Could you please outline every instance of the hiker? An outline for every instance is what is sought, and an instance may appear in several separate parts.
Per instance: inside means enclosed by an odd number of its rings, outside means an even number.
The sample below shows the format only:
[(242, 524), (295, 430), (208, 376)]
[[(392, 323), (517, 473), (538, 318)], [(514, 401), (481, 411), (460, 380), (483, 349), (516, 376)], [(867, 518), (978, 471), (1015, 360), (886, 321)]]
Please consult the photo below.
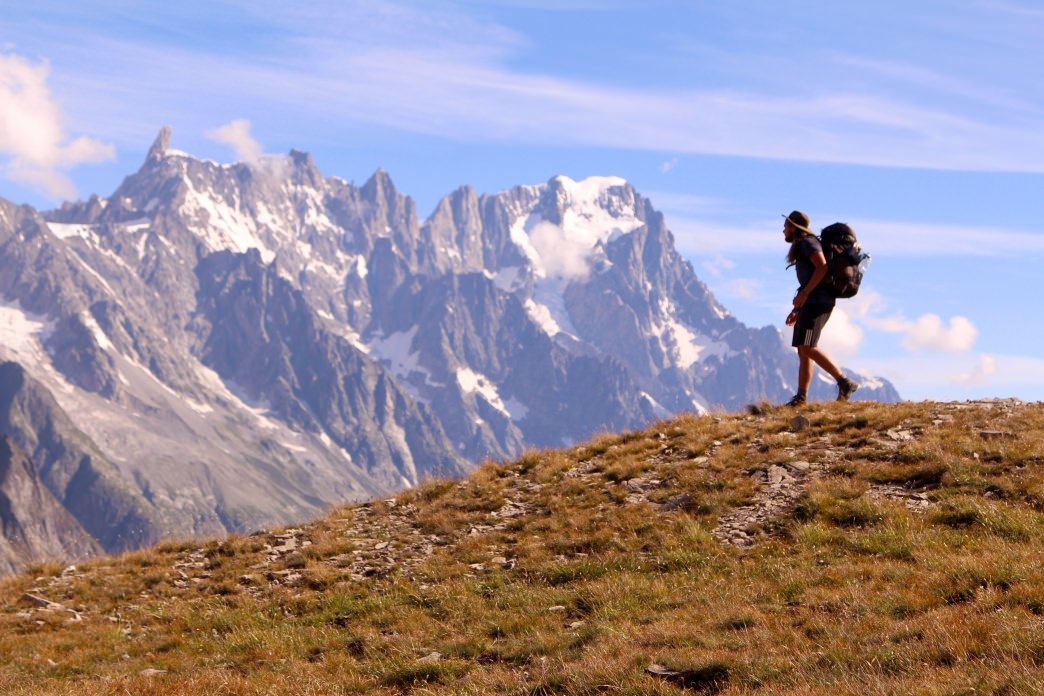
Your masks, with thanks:
[(784, 218), (784, 239), (791, 245), (787, 256), (788, 268), (795, 265), (799, 289), (793, 300), (794, 308), (787, 317), (786, 324), (794, 328), (792, 344), (798, 351), (799, 364), (797, 393), (786, 405), (796, 407), (806, 403), (813, 372), (813, 362), (817, 364), (837, 381), (838, 401), (846, 401), (858, 387), (857, 383), (847, 378), (825, 352), (818, 348), (818, 341), (835, 305), (835, 298), (827, 284), (822, 282), (828, 273), (828, 266), (820, 241), (811, 230), (809, 217), (796, 209)]

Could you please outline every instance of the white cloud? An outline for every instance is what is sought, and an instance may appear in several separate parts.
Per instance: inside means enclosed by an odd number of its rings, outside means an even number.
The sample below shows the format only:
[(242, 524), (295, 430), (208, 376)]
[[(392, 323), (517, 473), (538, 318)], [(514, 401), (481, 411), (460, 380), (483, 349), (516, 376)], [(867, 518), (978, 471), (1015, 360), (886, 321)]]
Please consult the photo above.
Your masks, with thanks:
[(238, 160), (248, 163), (258, 162), (263, 153), (262, 147), (250, 134), (251, 122), (246, 119), (237, 119), (225, 125), (208, 131), (204, 134), (211, 140), (231, 146)]
[(823, 331), (821, 339), (821, 344), (828, 353), (844, 358), (849, 358), (857, 355), (865, 337), (865, 332), (855, 317), (851, 316), (839, 305), (833, 311), (829, 321)]
[(544, 269), (548, 276), (569, 279), (583, 279), (590, 273), (590, 257), (592, 250), (590, 246), (581, 242), (567, 238), (561, 228), (549, 222), (541, 222), (530, 231), (529, 238), (532, 245), (539, 255)]
[(928, 351), (948, 353), (962, 353), (971, 350), (978, 337), (978, 329), (971, 320), (962, 316), (955, 316), (946, 321), (934, 313), (926, 313), (913, 320), (908, 319), (900, 312), (886, 313), (890, 307), (877, 292), (865, 291), (837, 306), (825, 332), (824, 337), (838, 316), (853, 326), (902, 335), (902, 344), (908, 351), (915, 352)]
[(112, 146), (84, 136), (70, 140), (64, 131), (59, 108), (48, 87), (49, 67), (46, 63), (36, 64), (13, 53), (0, 54), (0, 155), (10, 158), (3, 167), (7, 178), (35, 188), (54, 198), (75, 198), (76, 189), (64, 172), (80, 164), (108, 160), (115, 157), (115, 150)]
[(989, 378), (995, 375), (998, 371), (996, 358), (988, 354), (983, 354), (979, 356), (979, 362), (975, 369), (969, 372), (963, 372), (956, 375), (953, 379), (955, 383), (968, 385), (981, 384), (987, 382)]
[(970, 320), (961, 316), (952, 317), (947, 326), (939, 316), (930, 313), (921, 316), (915, 321), (902, 326), (906, 335), (903, 341), (903, 346), (912, 351), (925, 350), (960, 353), (970, 350), (978, 336), (978, 330)]
[(873, 329), (889, 333), (903, 334), (902, 345), (911, 352), (930, 351), (956, 353), (968, 352), (978, 338), (978, 330), (972, 321), (962, 316), (952, 317), (946, 322), (936, 314), (927, 313), (914, 320), (909, 320), (900, 315), (881, 317), (862, 316), (857, 321)]
[(261, 145), (251, 134), (251, 122), (246, 119), (236, 119), (226, 125), (206, 131), (204, 135), (211, 140), (230, 146), (233, 150), (238, 161), (248, 164), (257, 172), (265, 176), (277, 179), (283, 178), (289, 170), (289, 158), (282, 155), (265, 154)]

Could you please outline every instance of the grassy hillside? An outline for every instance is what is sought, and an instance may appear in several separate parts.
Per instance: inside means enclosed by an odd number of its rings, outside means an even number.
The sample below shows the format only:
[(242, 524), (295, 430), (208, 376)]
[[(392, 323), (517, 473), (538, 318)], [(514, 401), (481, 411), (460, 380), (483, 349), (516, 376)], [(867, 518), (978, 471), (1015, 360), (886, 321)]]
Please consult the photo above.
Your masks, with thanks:
[(684, 416), (636, 433), (607, 435), (572, 449), (531, 453), (510, 464), (484, 466), (463, 482), (433, 482), (389, 500), (334, 510), (325, 518), (299, 527), (204, 543), (174, 543), (73, 568), (54, 563), (0, 584), (0, 694), (742, 694), (1044, 694), (1044, 405), (989, 402), (968, 404), (821, 404), (804, 410), (808, 423), (793, 422), (794, 411), (766, 407), (745, 415)]

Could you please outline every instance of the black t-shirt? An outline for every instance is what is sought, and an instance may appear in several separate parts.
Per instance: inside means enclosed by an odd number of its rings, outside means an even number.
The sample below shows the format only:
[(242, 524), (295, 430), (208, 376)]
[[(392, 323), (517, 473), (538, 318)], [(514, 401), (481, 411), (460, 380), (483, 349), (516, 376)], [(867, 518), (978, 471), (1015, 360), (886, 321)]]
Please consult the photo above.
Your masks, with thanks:
[[(822, 247), (818, 238), (813, 235), (806, 235), (796, 243), (797, 247), (796, 262), (795, 267), (800, 288), (804, 288), (813, 276), (815, 269), (810, 257), (817, 253), (822, 253)], [(809, 296), (806, 302), (810, 304), (834, 306), (837, 300), (829, 290), (824, 278), (815, 288)]]

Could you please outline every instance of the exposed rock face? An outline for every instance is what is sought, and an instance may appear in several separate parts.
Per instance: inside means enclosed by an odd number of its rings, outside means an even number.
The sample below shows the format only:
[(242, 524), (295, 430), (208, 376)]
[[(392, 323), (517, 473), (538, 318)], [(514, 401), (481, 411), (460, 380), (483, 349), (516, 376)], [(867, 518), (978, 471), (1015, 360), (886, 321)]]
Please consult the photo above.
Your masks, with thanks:
[[(513, 456), (528, 446), (559, 446), (605, 430), (634, 429), (673, 412), (787, 399), (797, 362), (774, 328), (747, 328), (723, 309), (677, 252), (664, 218), (622, 178), (593, 178), (578, 183), (564, 177), (487, 196), (465, 187), (444, 198), (425, 222), (382, 170), (361, 186), (322, 176), (309, 155), (298, 152), (252, 164), (218, 165), (170, 149), (170, 129), (163, 129), (141, 167), (107, 199), (95, 197), (44, 214), (0, 200), (0, 351), (0, 427), (29, 456), (49, 494), (106, 550), (124, 549), (167, 535), (211, 534), (250, 529), (313, 515), (331, 503), (374, 496), (433, 477), (457, 477), (481, 459)], [(898, 399), (889, 383), (860, 376), (859, 398)]]
[(0, 575), (22, 571), (29, 563), (55, 559), (81, 559), (99, 553), (100, 547), (53, 495), (40, 479), (30, 458), (6, 436), (0, 436), (0, 529), (4, 530), (0, 538)]
[[(34, 476), (85, 532), (105, 548), (111, 550), (128, 550), (156, 541), (162, 528), (162, 515), (143, 499), (140, 491), (126, 481), (86, 435), (80, 431), (47, 390), (29, 376), (21, 366), (12, 362), (0, 363), (0, 431), (19, 451), (31, 454)], [(39, 522), (45, 521), (44, 508), (37, 508), (42, 513)]]

